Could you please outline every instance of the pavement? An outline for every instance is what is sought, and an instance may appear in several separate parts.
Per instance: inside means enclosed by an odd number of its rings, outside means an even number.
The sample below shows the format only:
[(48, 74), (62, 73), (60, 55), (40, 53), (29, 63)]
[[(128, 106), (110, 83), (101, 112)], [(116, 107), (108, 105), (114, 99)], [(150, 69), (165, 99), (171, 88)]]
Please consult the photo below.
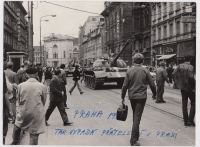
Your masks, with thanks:
[[(115, 120), (115, 113), (121, 102), (121, 89), (117, 88), (116, 84), (110, 83), (112, 84), (105, 84), (103, 88), (98, 90), (92, 90), (84, 86), (84, 84), (80, 84), (81, 88), (85, 93), (81, 95), (76, 87), (72, 94), (73, 95), (68, 94), (67, 104), (70, 109), (66, 109), (67, 114), (70, 121), (75, 123), (71, 126), (64, 126), (61, 117), (57, 108), (53, 112), (48, 122), (51, 126), (46, 127), (46, 133), (40, 135), (38, 145), (50, 145), (81, 146), (130, 146), (130, 133), (132, 126), (132, 112), (129, 100), (126, 96), (125, 102), (128, 106), (128, 116), (125, 122)], [(141, 121), (140, 126), (141, 134), (138, 142), (143, 146), (195, 146), (195, 127), (186, 127), (183, 125), (181, 99), (180, 91), (166, 86), (164, 98), (168, 102), (164, 104), (156, 104), (154, 100), (150, 97), (152, 96), (150, 89), (147, 90), (148, 97)], [(13, 124), (9, 124), (8, 134), (6, 138), (6, 144), (12, 143), (12, 138)], [(29, 143), (29, 134), (25, 133), (21, 141), (22, 146)], [(71, 76), (68, 79), (67, 91), (73, 86), (73, 82)], [(47, 110), (49, 99), (49, 95), (45, 106)]]

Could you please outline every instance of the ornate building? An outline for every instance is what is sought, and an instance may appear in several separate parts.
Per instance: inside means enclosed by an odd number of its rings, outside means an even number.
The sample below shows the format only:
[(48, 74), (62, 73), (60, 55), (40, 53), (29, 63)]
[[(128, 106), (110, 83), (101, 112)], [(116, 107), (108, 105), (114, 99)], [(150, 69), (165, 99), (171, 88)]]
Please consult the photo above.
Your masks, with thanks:
[(159, 3), (154, 3), (152, 6), (152, 30), (153, 34), (152, 39), (152, 46), (154, 49), (156, 53), (156, 65), (159, 61), (163, 60), (167, 62), (167, 64), (174, 63), (178, 64), (182, 62), (183, 62), (183, 57), (188, 53), (194, 56), (196, 56), (196, 23), (186, 23), (182, 21), (185, 16), (189, 16), (191, 15), (196, 16), (196, 4), (194, 3), (180, 2), (157, 2)]
[(133, 47), (132, 49), (133, 55), (138, 52), (143, 54), (144, 56), (144, 64), (146, 65), (150, 65), (151, 63), (151, 13), (150, 4), (145, 2), (135, 2), (134, 4), (133, 2), (132, 17), (132, 31), (133, 29), (132, 40)]
[(44, 37), (44, 51), (46, 58), (46, 64), (47, 66), (58, 67), (61, 65), (59, 64), (64, 64), (68, 65), (71, 61), (73, 58), (73, 40), (74, 38), (70, 36), (64, 35), (66, 36), (62, 36), (59, 34), (52, 34), (54, 35), (49, 35), (51, 36)]
[[(40, 64), (40, 46), (33, 46), (34, 50), (34, 63), (35, 65)], [(46, 62), (44, 56), (44, 46), (41, 46), (41, 51), (42, 59), (41, 57), (42, 61), (42, 63), (41, 61), (42, 65), (45, 65)]]
[(21, 64), (23, 64), (23, 61), (27, 59), (28, 45), (28, 37), (27, 39), (28, 34), (27, 21), (24, 17), (28, 14), (23, 6), (21, 1), (5, 1), (4, 4), (4, 47), (3, 45), (4, 51), (4, 57), (5, 61), (6, 59), (10, 61), (11, 62), (13, 62), (14, 66), (13, 70), (16, 71), (19, 69)]
[[(101, 14), (105, 19), (105, 33), (106, 31), (105, 40), (105, 45), (104, 49), (105, 49), (108, 55), (115, 54), (117, 54), (123, 47), (125, 43), (128, 39), (132, 39), (131, 38), (132, 33), (131, 28), (132, 23), (131, 25), (132, 20), (131, 16), (132, 2), (104, 2), (105, 8)], [(133, 64), (132, 63), (132, 48), (129, 44), (123, 53), (120, 57), (129, 65)]]

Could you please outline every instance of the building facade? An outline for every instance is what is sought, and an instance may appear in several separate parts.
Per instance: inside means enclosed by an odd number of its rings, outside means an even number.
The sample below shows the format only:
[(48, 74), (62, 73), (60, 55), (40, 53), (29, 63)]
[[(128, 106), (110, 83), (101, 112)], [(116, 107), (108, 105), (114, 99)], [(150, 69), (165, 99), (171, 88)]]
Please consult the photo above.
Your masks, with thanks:
[(140, 53), (144, 55), (144, 63), (142, 64), (149, 65), (151, 64), (151, 13), (150, 4), (146, 2), (135, 2), (133, 3), (132, 4), (133, 7), (132, 12), (132, 46), (132, 52), (133, 56), (135, 53)]
[[(44, 56), (44, 46), (41, 46), (41, 53), (40, 50), (40, 46), (33, 46), (34, 50), (34, 63), (35, 65), (40, 64), (45, 65), (46, 62)], [(40, 63), (40, 57), (43, 57), (41, 58), (42, 60)]]
[(62, 36), (59, 34), (52, 34), (54, 35), (49, 35), (51, 36), (44, 37), (44, 50), (46, 58), (46, 65), (48, 66), (57, 67), (61, 65), (59, 64), (64, 64), (68, 65), (71, 61), (73, 58), (73, 40), (74, 38), (70, 36), (64, 35), (66, 36)]
[(94, 30), (90, 30), (92, 31), (86, 35), (82, 44), (84, 49), (84, 64), (88, 65), (88, 64), (92, 63), (97, 59), (101, 57), (102, 57), (103, 53), (103, 38), (105, 38), (104, 33), (103, 35), (104, 30), (103, 25), (104, 27), (104, 23), (101, 24), (99, 24)]
[(72, 54), (73, 58), (74, 59), (75, 59), (78, 64), (79, 62), (79, 49), (78, 42), (78, 38), (74, 38), (73, 41), (73, 56)]
[(98, 25), (103, 23), (104, 22), (104, 18), (101, 16), (89, 16), (87, 20), (84, 24), (83, 26), (80, 26), (79, 31), (79, 37), (78, 41), (79, 51), (79, 60), (81, 65), (83, 66), (84, 62), (85, 62), (84, 55), (84, 51), (86, 47), (86, 46), (82, 44), (86, 39), (87, 41), (87, 37), (89, 33), (93, 30), (97, 28)]
[[(105, 8), (101, 14), (105, 19), (105, 33), (106, 31), (105, 40), (105, 49), (108, 55), (115, 54), (119, 53), (123, 47), (125, 43), (128, 39), (131, 39), (132, 33), (131, 29), (132, 25), (132, 16), (131, 12), (132, 8), (132, 2), (104, 2)], [(132, 47), (130, 43), (123, 52), (121, 56), (120, 57), (129, 65), (133, 64), (132, 63)]]
[(24, 60), (27, 60), (28, 44), (28, 37), (27, 39), (28, 34), (27, 21), (24, 17), (28, 14), (23, 6), (21, 1), (5, 1), (4, 4), (4, 47), (4, 60), (9, 60), (7, 61), (13, 62), (14, 66), (13, 70), (16, 72), (20, 67), (21, 64), (23, 64)]
[(192, 5), (192, 3), (182, 2), (160, 2), (158, 3), (153, 3), (152, 6), (152, 35), (152, 46), (154, 51), (155, 49), (155, 64), (163, 60), (167, 62), (167, 64), (175, 63), (176, 64), (183, 62), (183, 57), (188, 53), (192, 55), (192, 56), (196, 56), (196, 23), (185, 23), (182, 21), (183, 17), (192, 15), (196, 17), (196, 4)]

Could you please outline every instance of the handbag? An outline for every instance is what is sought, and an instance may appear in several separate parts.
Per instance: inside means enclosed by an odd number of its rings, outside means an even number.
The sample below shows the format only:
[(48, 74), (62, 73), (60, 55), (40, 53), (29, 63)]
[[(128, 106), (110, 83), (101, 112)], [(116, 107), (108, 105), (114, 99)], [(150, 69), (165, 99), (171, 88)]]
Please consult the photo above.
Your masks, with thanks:
[(128, 106), (124, 104), (123, 100), (122, 103), (123, 104), (119, 106), (117, 110), (116, 117), (117, 120), (121, 121), (125, 121), (127, 117), (128, 113)]

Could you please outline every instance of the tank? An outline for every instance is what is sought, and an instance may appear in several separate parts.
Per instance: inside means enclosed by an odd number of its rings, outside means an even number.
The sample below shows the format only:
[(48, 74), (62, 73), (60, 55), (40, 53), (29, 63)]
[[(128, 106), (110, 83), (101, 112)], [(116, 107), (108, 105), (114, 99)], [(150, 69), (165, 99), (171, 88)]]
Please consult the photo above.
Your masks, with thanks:
[(93, 89), (101, 88), (102, 87), (104, 83), (116, 82), (119, 87), (122, 87), (125, 77), (126, 73), (127, 70), (129, 69), (125, 62), (120, 58), (120, 56), (130, 42), (130, 40), (127, 40), (124, 46), (120, 52), (114, 57), (110, 57), (107, 55), (103, 55), (105, 56), (100, 59), (98, 59), (93, 63), (93, 67), (85, 69), (83, 72), (84, 76), (85, 76), (84, 81), (86, 87)]

